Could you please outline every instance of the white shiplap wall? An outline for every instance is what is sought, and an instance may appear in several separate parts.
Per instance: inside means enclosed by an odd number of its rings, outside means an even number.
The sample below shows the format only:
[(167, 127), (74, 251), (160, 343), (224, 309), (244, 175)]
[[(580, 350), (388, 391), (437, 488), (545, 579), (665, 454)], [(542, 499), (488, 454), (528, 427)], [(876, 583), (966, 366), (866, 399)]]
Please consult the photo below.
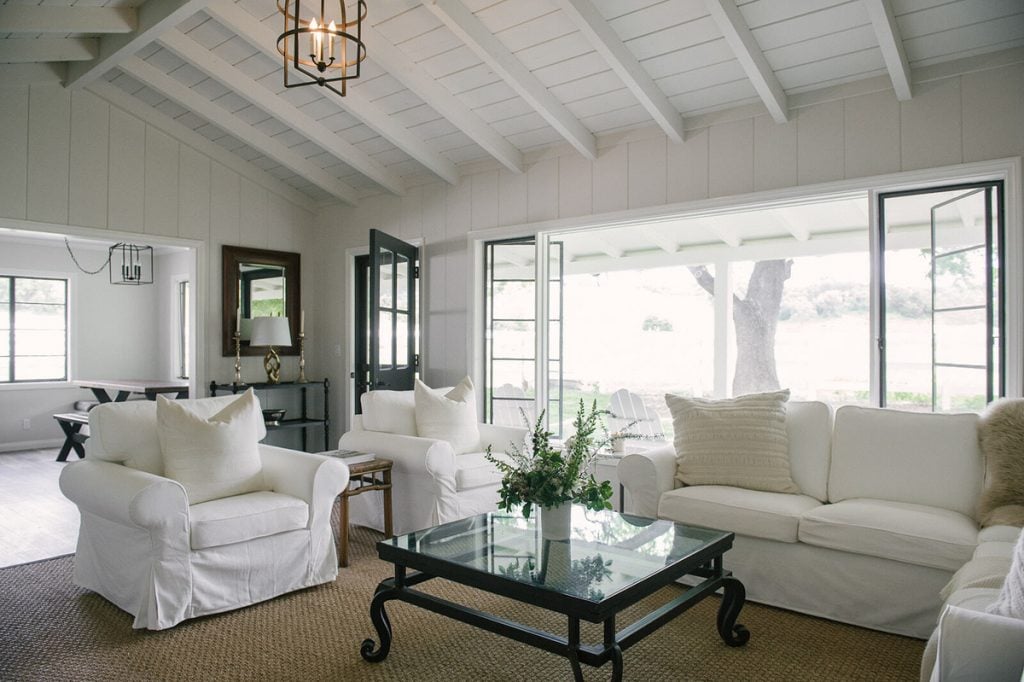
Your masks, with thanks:
[[(411, 188), (405, 198), (382, 196), (366, 199), (356, 208), (337, 207), (321, 210), (318, 232), (319, 254), (327, 264), (325, 284), (331, 292), (345, 292), (345, 248), (365, 246), (369, 228), (378, 228), (405, 239), (422, 238), (425, 244), (425, 310), (423, 337), (426, 380), (437, 385), (454, 382), (467, 372), (470, 337), (467, 303), (473, 271), (465, 237), (469, 231), (668, 204), (1024, 154), (1024, 62), (917, 84), (913, 100), (900, 103), (890, 89), (845, 86), (817, 105), (798, 102), (791, 121), (778, 126), (766, 115), (742, 109), (695, 122), (684, 144), (673, 144), (653, 128), (600, 139), (600, 157), (592, 164), (572, 152), (551, 150), (528, 158), (529, 168), (525, 175), (485, 168), (464, 176), (457, 186), (434, 183)], [(327, 334), (345, 345), (344, 301), (337, 297), (325, 309)], [(348, 405), (338, 404), (335, 417), (341, 425)], [(342, 357), (331, 358), (340, 380)]]
[[(294, 191), (253, 167), (244, 175), (229, 168), (204, 153), (85, 91), (71, 92), (56, 84), (0, 88), (0, 217), (29, 222), (16, 226), (30, 230), (34, 222), (90, 228), (139, 234), (143, 243), (148, 235), (193, 239), (205, 246), (207, 298), (198, 304), (206, 326), (205, 367), (200, 369), (207, 384), (210, 378), (229, 382), (233, 373), (233, 358), (221, 358), (221, 245), (230, 244), (301, 252), (303, 263), (302, 284), (309, 334), (315, 336), (318, 323), (316, 273), (311, 230), (315, 215), (289, 200)], [(69, 391), (0, 390), (0, 410), (13, 425), (28, 417), (40, 425), (23, 439), (37, 441), (60, 436), (50, 414), (70, 409)], [(243, 358), (243, 378), (258, 381), (263, 371), (260, 358)], [(283, 358), (285, 374), (297, 374), (296, 358)], [(306, 370), (311, 377), (323, 372), (312, 359)], [(6, 434), (0, 445), (10, 445), (11, 434)], [(74, 391), (78, 398), (87, 398), (85, 391)]]

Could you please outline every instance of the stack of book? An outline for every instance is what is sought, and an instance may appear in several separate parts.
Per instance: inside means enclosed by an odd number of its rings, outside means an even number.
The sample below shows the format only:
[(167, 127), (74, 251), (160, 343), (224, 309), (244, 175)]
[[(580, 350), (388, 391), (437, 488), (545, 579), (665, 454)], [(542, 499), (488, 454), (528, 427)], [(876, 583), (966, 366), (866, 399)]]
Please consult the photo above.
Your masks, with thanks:
[(356, 464), (370, 461), (375, 459), (375, 454), (352, 450), (332, 450), (320, 453), (321, 454), (327, 456), (340, 458), (349, 466)]

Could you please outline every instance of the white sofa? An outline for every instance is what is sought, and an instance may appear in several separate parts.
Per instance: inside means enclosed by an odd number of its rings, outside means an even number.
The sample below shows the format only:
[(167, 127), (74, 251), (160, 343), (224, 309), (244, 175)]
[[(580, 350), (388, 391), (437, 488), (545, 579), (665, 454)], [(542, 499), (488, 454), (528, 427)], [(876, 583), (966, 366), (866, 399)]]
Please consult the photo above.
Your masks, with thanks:
[[(163, 463), (156, 423), (156, 403), (149, 400), (102, 404), (89, 413), (91, 432), (85, 460), (67, 465), (60, 474), (60, 489), (80, 510), (81, 522), (74, 566), (74, 583), (100, 594), (135, 617), (133, 627), (161, 630), (187, 619), (246, 606), (297, 589), (332, 581), (339, 573), (330, 513), (335, 499), (348, 484), (348, 469), (341, 460), (259, 444), (258, 448), (268, 489), (190, 505), (183, 485), (163, 476)], [(200, 416), (210, 418), (235, 399), (235, 395), (178, 402)], [(260, 420), (257, 437), (261, 439), (267, 434)]]
[[(480, 441), (472, 452), (457, 455), (448, 441), (415, 436), (415, 412), (413, 391), (376, 391), (387, 400), (374, 405), (363, 396), (363, 415), (354, 417), (351, 430), (340, 437), (338, 448), (343, 449), (370, 452), (393, 461), (393, 532), (398, 535), (497, 509), (501, 473), (484, 456), (489, 445), (495, 454), (502, 454), (512, 442), (523, 445), (528, 429), (478, 423)], [(352, 523), (383, 530), (383, 515), (380, 495), (361, 495), (349, 499), (349, 517)], [(381, 430), (370, 430), (368, 424)]]
[(725, 555), (726, 566), (743, 582), (751, 600), (848, 623), (925, 639), (935, 626), (942, 602), (940, 592), (957, 570), (970, 559), (978, 543), (979, 528), (972, 515), (983, 485), (983, 464), (977, 440), (977, 414), (932, 414), (846, 406), (834, 411), (821, 402), (789, 402), (786, 415), (792, 477), (802, 493), (784, 494), (710, 485), (676, 487), (676, 453), (671, 445), (625, 456), (617, 470), (636, 514), (735, 532), (735, 547)]

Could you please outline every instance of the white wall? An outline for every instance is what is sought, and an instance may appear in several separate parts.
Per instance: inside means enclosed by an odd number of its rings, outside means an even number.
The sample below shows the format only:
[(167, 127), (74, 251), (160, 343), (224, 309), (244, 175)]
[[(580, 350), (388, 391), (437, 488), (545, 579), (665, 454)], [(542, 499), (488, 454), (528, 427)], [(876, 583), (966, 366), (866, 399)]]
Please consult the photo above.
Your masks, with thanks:
[[(321, 243), (331, 246), (317, 253), (332, 266), (323, 272), (328, 289), (338, 293), (346, 288), (342, 268), (346, 248), (366, 245), (368, 229), (377, 228), (404, 239), (422, 237), (425, 243), (425, 318), (422, 333), (426, 380), (436, 385), (451, 384), (469, 371), (470, 330), (467, 309), (473, 264), (468, 252), (468, 231), (524, 224), (521, 233), (535, 230), (528, 223), (567, 218), (587, 222), (594, 216), (636, 208), (672, 205), (677, 210), (689, 202), (910, 170), (1024, 155), (1024, 62), (1018, 50), (967, 62), (971, 74), (948, 76), (949, 66), (919, 71), (912, 101), (899, 102), (883, 78), (790, 98), (791, 120), (777, 125), (760, 107), (749, 107), (688, 120), (686, 142), (677, 145), (652, 128), (599, 139), (599, 159), (590, 163), (568, 148), (530, 155), (528, 171), (520, 176), (504, 169), (482, 167), (452, 186), (439, 182), (414, 188), (404, 197), (379, 196), (363, 201), (357, 208), (335, 207), (320, 211), (318, 233)], [(325, 360), (333, 379), (344, 379), (342, 361), (329, 351), (334, 339), (345, 339), (344, 299), (333, 296), (326, 310), (328, 339)], [(347, 407), (339, 399), (334, 418), (343, 425)]]
[[(0, 86), (0, 221), (11, 227), (49, 231), (67, 224), (69, 231), (93, 237), (109, 231), (112, 236), (137, 235), (142, 243), (165, 237), (186, 239), (198, 247), (204, 266), (198, 281), (198, 313), (205, 329), (204, 361), (196, 374), (204, 396), (210, 379), (227, 382), (233, 377), (233, 358), (221, 356), (221, 245), (229, 244), (300, 252), (303, 260), (302, 286), (310, 336), (317, 336), (318, 287), (314, 285), (312, 213), (293, 201), (296, 193), (256, 168), (229, 167), (218, 160), (222, 155), (183, 144), (160, 128), (131, 115), (83, 90), (69, 91), (54, 83), (29, 86)], [(33, 407), (31, 433), (20, 432), (19, 406), (27, 403), (24, 390), (0, 389), (0, 450), (57, 438), (61, 435), (49, 414), (70, 408), (70, 400), (48, 398)], [(243, 358), (243, 379), (258, 381), (264, 375), (260, 358)], [(296, 358), (283, 358), (285, 377), (297, 374)], [(19, 431), (13, 437), (5, 426), (16, 418)], [(321, 373), (314, 360), (306, 365), (311, 377)], [(90, 394), (81, 390), (76, 396), (86, 399)]]

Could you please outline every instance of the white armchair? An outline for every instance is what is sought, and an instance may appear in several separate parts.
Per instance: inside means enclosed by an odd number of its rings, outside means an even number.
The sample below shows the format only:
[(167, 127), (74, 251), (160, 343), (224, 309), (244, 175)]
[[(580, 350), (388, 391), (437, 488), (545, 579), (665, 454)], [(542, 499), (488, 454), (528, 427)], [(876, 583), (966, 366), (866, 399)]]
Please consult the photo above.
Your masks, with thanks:
[[(184, 486), (164, 476), (154, 401), (131, 401), (100, 405), (90, 412), (91, 434), (85, 459), (65, 466), (60, 477), (60, 489), (81, 511), (81, 525), (75, 558), (74, 583), (98, 593), (135, 617), (133, 627), (157, 630), (171, 627), (184, 620), (249, 605), (290, 591), (332, 581), (337, 575), (337, 559), (330, 517), (335, 498), (348, 484), (348, 469), (340, 460), (260, 444), (258, 448), (267, 489), (190, 505)], [(235, 399), (234, 395), (178, 402), (202, 417), (211, 417)], [(267, 433), (260, 422), (258, 439)]]
[[(368, 412), (369, 405), (364, 401), (364, 416), (354, 416), (352, 429), (339, 439), (339, 448), (373, 453), (394, 462), (392, 473), (393, 495), (393, 531), (402, 534), (496, 509), (501, 475), (484, 456), (489, 445), (495, 453), (503, 453), (511, 443), (523, 444), (528, 429), (479, 423), (480, 442), (472, 452), (458, 455), (447, 441), (410, 435), (415, 429), (413, 391), (390, 392), (391, 398), (386, 405), (375, 405), (378, 415)], [(350, 499), (349, 517), (352, 523), (382, 530), (382, 514), (380, 496), (361, 495)], [(369, 429), (370, 425), (403, 433)], [(387, 409), (388, 415), (378, 414)]]

